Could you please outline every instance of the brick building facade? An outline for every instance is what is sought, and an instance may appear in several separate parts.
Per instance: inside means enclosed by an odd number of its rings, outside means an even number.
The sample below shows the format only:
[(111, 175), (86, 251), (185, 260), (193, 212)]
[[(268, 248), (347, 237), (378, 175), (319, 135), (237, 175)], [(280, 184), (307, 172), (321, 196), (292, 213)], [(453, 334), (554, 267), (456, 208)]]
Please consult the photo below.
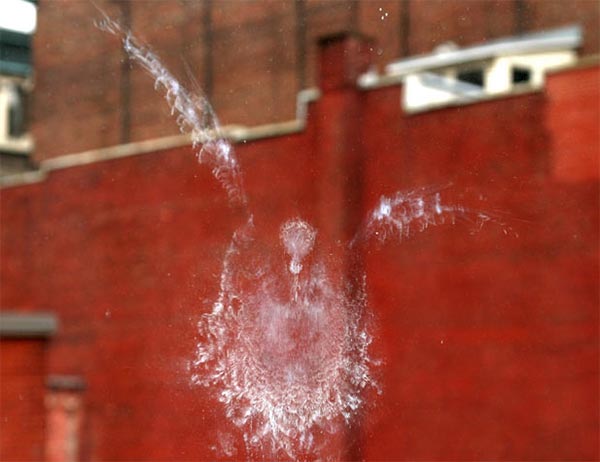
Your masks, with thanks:
[[(212, 102), (224, 123), (250, 126), (292, 119), (297, 91), (316, 85), (316, 42), (319, 37), (345, 30), (358, 31), (375, 39), (374, 62), (380, 67), (397, 58), (429, 52), (442, 43), (452, 40), (462, 47), (491, 39), (577, 23), (584, 28), (583, 55), (598, 53), (599, 7), (596, 1), (580, 0), (570, 2), (568, 8), (559, 0), (456, 1), (418, 0), (378, 1), (329, 0), (325, 1), (300, 0), (295, 2), (269, 1), (254, 2), (220, 1), (189, 2), (185, 1), (119, 2), (100, 2), (101, 6), (113, 17), (119, 18), (155, 48), (161, 58), (177, 77), (186, 80), (186, 64)], [(35, 156), (36, 160), (134, 141), (139, 141), (179, 133), (166, 109), (156, 104), (153, 86), (141, 70), (131, 66), (113, 39), (94, 27), (94, 21), (102, 17), (91, 3), (40, 1), (38, 30), (34, 38), (35, 76), (32, 129), (36, 142)]]
[[(361, 260), (369, 281), (369, 305), (376, 318), (375, 354), (384, 361), (378, 373), (383, 395), (368, 397), (368, 404), (348, 433), (330, 441), (323, 455), (336, 459), (397, 460), (533, 460), (593, 459), (598, 457), (598, 105), (598, 65), (583, 65), (551, 75), (544, 91), (520, 94), (413, 115), (404, 114), (400, 105), (402, 85), (384, 85), (364, 92), (354, 83), (365, 45), (344, 36), (322, 43), (319, 85), (323, 94), (308, 107), (307, 121), (285, 135), (240, 142), (237, 146), (258, 233), (277, 255), (279, 225), (289, 217), (301, 216), (317, 228), (325, 249), (350, 232), (370, 211), (380, 195), (415, 186), (454, 183), (449, 192), (466, 207), (488, 206), (501, 211), (512, 232), (494, 222), (473, 234), (468, 222), (429, 230), (406, 241), (365, 248)], [(7, 184), (2, 192), (2, 305), (26, 313), (43, 307), (59, 316), (60, 329), (43, 349), (31, 349), (31, 358), (2, 349), (14, 362), (31, 364), (29, 376), (41, 391), (44, 377), (55, 377), (47, 390), (46, 434), (40, 425), (41, 399), (31, 414), (6, 413), (5, 428), (15, 429), (11, 446), (2, 440), (2, 457), (38, 460), (45, 433), (48, 460), (63, 460), (74, 453), (84, 460), (175, 460), (242, 459), (250, 456), (210, 390), (190, 387), (186, 365), (197, 341), (195, 323), (218, 292), (218, 275), (229, 237), (239, 223), (240, 212), (224, 205), (227, 197), (205, 168), (197, 165), (189, 146), (150, 149), (139, 144), (57, 159), (42, 180)], [(61, 378), (75, 377), (86, 386), (60, 388)], [(4, 398), (17, 395), (24, 382), (2, 392)]]
[[(347, 25), (334, 22), (353, 20), (384, 35), (380, 15), (369, 22), (367, 3), (213, 3), (210, 19), (241, 41), (275, 9), (296, 8), (320, 20), (308, 26), (304, 84), (294, 63), (289, 75), (267, 72), (239, 50), (215, 43), (212, 78), (199, 71), (225, 121), (254, 124), (293, 117), (296, 90), (315, 85), (322, 91), (307, 104), (304, 120), (242, 131), (234, 137), (257, 230), (268, 254), (281, 255), (277, 237), (282, 222), (299, 215), (318, 229), (320, 252), (346, 258), (336, 241), (347, 239), (383, 195), (418, 186), (453, 184), (443, 194), (467, 208), (495, 211), (499, 219), (477, 230), (469, 222), (443, 225), (412, 237), (363, 248), (358, 264), (367, 275), (369, 307), (374, 316), (374, 355), (384, 361), (377, 373), (383, 394), (367, 396), (367, 404), (348, 432), (328, 441), (322, 455), (337, 460), (593, 460), (599, 457), (598, 327), (599, 143), (599, 68), (595, 60), (583, 59), (575, 66), (550, 74), (544, 88), (416, 114), (405, 114), (400, 103), (404, 86), (384, 80), (367, 90), (357, 87), (356, 77), (367, 68), (366, 55), (380, 64), (401, 51), (420, 52), (464, 29), (465, 44), (481, 37), (460, 21), (450, 21), (448, 35), (393, 34), (395, 52), (348, 34), (314, 45), (311, 36)], [(3, 317), (0, 330), (2, 412), (0, 454), (2, 460), (126, 460), (238, 460), (252, 457), (212, 391), (191, 386), (187, 367), (197, 341), (196, 322), (218, 295), (221, 266), (231, 235), (243, 219), (206, 167), (198, 164), (186, 139), (163, 138), (93, 150), (66, 157), (73, 152), (173, 134), (175, 127), (147, 76), (119, 62), (118, 43), (87, 24), (93, 9), (80, 2), (63, 9), (41, 1), (36, 53), (41, 61), (37, 71), (34, 131), (43, 171), (6, 180), (2, 189), (0, 248), (2, 256), (0, 305), (31, 323), (41, 309), (59, 320), (15, 337)], [(176, 70), (187, 30), (175, 26), (186, 8), (201, 16), (206, 4), (167, 2), (159, 18), (131, 3), (131, 22)], [(563, 22), (553, 3), (523, 2), (469, 2), (471, 15), (488, 18), (485, 34), (504, 34), (496, 28), (525, 28), (524, 24)], [(382, 3), (389, 18), (410, 4), (412, 23), (431, 21), (423, 2)], [(70, 20), (74, 30), (47, 42), (48, 56), (40, 56), (43, 33), (55, 34), (54, 22)], [(273, 90), (258, 79), (256, 99), (242, 105), (252, 74), (272, 77)], [(569, 12), (588, 24), (596, 2), (579, 2)], [(586, 27), (583, 53), (595, 53), (594, 26)], [(453, 16), (461, 4), (435, 3), (438, 14)], [(273, 51), (272, 24), (262, 45), (265, 58)], [(127, 103), (131, 109), (128, 137), (122, 137)], [(238, 15), (227, 9), (244, 9), (245, 25), (232, 24)], [(512, 12), (495, 21), (494, 11), (505, 8)], [(231, 64), (217, 64), (216, 55), (231, 58)], [(273, 109), (287, 91), (291, 101)], [(205, 59), (185, 57), (194, 68)], [(186, 50), (204, 57), (201, 45)], [(238, 75), (229, 70), (242, 59)], [(145, 33), (143, 18), (154, 23)]]

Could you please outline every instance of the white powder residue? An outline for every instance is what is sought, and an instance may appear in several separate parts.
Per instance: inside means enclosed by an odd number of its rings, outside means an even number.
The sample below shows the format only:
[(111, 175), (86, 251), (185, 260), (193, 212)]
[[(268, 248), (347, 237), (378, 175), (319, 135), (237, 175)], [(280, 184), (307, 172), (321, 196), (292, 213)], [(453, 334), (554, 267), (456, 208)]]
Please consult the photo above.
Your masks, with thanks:
[(362, 392), (366, 387), (375, 385), (371, 370), (373, 362), (367, 353), (371, 340), (363, 318), (365, 299), (363, 290), (351, 297), (343, 281), (332, 281), (324, 265), (316, 263), (302, 269), (301, 259), (311, 251), (316, 232), (305, 222), (297, 219), (283, 224), (281, 234), (282, 244), (295, 264), (287, 268), (283, 263), (278, 270), (265, 262), (261, 266), (252, 250), (252, 226), (251, 221), (235, 234), (226, 256), (221, 277), (221, 290), (211, 312), (202, 317), (198, 325), (201, 338), (192, 367), (192, 382), (218, 391), (218, 399), (224, 404), (227, 417), (239, 427), (250, 450), (258, 450), (267, 456), (297, 458), (299, 454), (313, 454), (320, 457), (318, 444), (324, 434), (337, 433), (342, 425), (348, 424), (363, 403)]
[(459, 220), (463, 220), (471, 225), (472, 231), (478, 231), (487, 222), (494, 222), (504, 227), (505, 234), (510, 229), (492, 213), (468, 208), (460, 205), (450, 204), (443, 202), (440, 190), (432, 188), (418, 188), (413, 190), (398, 192), (392, 197), (382, 196), (378, 203), (352, 241), (351, 245), (360, 240), (366, 240), (374, 237), (382, 243), (391, 238), (403, 240), (415, 233), (424, 231), (430, 227), (447, 223), (454, 224)]
[(243, 185), (241, 173), (237, 159), (230, 143), (223, 137), (218, 119), (212, 107), (206, 97), (202, 95), (199, 86), (195, 85), (196, 93), (191, 93), (178, 82), (175, 78), (163, 65), (155, 54), (146, 46), (139, 41), (131, 32), (123, 30), (121, 26), (103, 13), (104, 19), (96, 23), (99, 28), (121, 38), (124, 48), (130, 59), (137, 63), (155, 79), (155, 88), (163, 90), (172, 114), (176, 116), (176, 121), (182, 133), (190, 135), (194, 147), (197, 151), (197, 156), (199, 161), (210, 166), (214, 175), (228, 193), (229, 198), (233, 203), (246, 204), (247, 200)]
[[(98, 27), (121, 38), (127, 55), (154, 77), (156, 88), (164, 91), (166, 100), (182, 132), (190, 134), (200, 162), (210, 166), (214, 175), (228, 193), (230, 201), (242, 205), (250, 217), (247, 223), (235, 232), (224, 257), (218, 298), (197, 323), (199, 341), (189, 368), (192, 384), (209, 388), (224, 406), (225, 415), (239, 430), (245, 442), (247, 454), (259, 454), (262, 459), (328, 458), (323, 449), (327, 437), (340, 431), (350, 424), (364, 404), (365, 389), (378, 387), (373, 377), (374, 361), (368, 351), (373, 338), (367, 328), (366, 279), (363, 273), (354, 274), (350, 279), (363, 282), (360, 287), (353, 286), (342, 276), (333, 276), (334, 272), (316, 258), (308, 258), (316, 244), (317, 231), (306, 222), (298, 218), (287, 221), (280, 228), (279, 238), (289, 261), (273, 261), (259, 252), (239, 165), (231, 144), (222, 135), (218, 120), (210, 104), (198, 88), (195, 94), (189, 92), (170, 74), (150, 49), (105, 15)], [(502, 223), (492, 214), (446, 203), (439, 189), (422, 188), (382, 197), (346, 249), (352, 257), (354, 244), (375, 238), (381, 242), (394, 238), (402, 240), (431, 226), (465, 220), (479, 228), (488, 221)], [(216, 431), (217, 443), (213, 448), (219, 456), (236, 457), (240, 454), (235, 435)], [(382, 21), (389, 15), (380, 8)]]

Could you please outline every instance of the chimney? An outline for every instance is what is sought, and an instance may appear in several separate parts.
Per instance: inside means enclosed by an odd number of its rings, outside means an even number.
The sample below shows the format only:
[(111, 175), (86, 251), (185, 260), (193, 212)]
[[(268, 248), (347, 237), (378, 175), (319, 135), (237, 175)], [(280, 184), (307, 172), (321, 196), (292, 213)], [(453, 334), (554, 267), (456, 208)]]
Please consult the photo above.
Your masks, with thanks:
[(325, 92), (356, 86), (356, 82), (360, 74), (367, 71), (371, 63), (371, 58), (373, 47), (373, 41), (365, 36), (352, 32), (343, 32), (323, 37), (318, 41), (319, 51), (319, 87)]

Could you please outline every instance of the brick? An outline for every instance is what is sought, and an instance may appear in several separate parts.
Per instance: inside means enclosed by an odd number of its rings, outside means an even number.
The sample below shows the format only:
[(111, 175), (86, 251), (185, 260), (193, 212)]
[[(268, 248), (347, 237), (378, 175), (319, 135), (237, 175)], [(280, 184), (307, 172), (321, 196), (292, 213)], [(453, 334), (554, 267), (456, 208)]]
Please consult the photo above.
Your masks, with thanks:
[[(520, 17), (517, 11), (518, 2), (478, 0), (463, 2), (424, 1), (396, 2), (387, 1), (365, 2), (311, 0), (305, 3), (306, 16), (305, 67), (302, 77), (297, 58), (296, 7), (290, 2), (211, 2), (212, 44), (203, 43), (206, 31), (203, 25), (208, 3), (173, 2), (160, 0), (151, 5), (130, 4), (131, 24), (136, 34), (153, 48), (176, 77), (185, 81), (185, 59), (203, 87), (207, 73), (212, 72), (211, 99), (223, 122), (252, 125), (292, 119), (295, 113), (295, 97), (303, 78), (308, 87), (317, 83), (316, 56), (316, 40), (326, 35), (352, 29), (377, 39), (377, 46), (373, 48), (375, 62), (380, 68), (402, 54), (401, 36), (404, 23), (404, 10), (408, 8), (410, 30), (408, 47), (411, 54), (430, 52), (434, 47), (449, 40), (465, 45), (518, 33), (521, 26), (524, 31), (555, 27), (570, 23), (581, 23), (584, 28), (584, 55), (598, 52), (598, 3), (582, 0), (574, 2), (567, 10), (559, 0), (526, 0)], [(128, 133), (123, 134), (120, 87), (123, 53), (117, 39), (100, 31), (93, 25), (101, 16), (92, 5), (70, 0), (59, 2), (42, 1), (34, 47), (36, 87), (32, 111), (32, 130), (36, 139), (35, 160), (117, 144), (123, 139), (135, 141), (176, 134), (178, 129), (168, 118), (161, 96), (154, 91), (150, 78), (134, 66), (130, 69), (131, 81), (130, 109), (131, 125)], [(104, 1), (99, 4), (112, 18), (122, 18), (122, 10), (118, 3)], [(62, 130), (64, 126), (77, 125), (83, 117), (87, 122), (85, 128)], [(381, 20), (382, 11), (389, 14)]]
[[(443, 191), (444, 197), (470, 207), (496, 212), (520, 236), (504, 235), (504, 225), (490, 222), (475, 234), (469, 222), (436, 227), (404, 240), (366, 246), (358, 264), (365, 267), (376, 333), (373, 348), (384, 364), (378, 369), (383, 395), (372, 397), (352, 428), (329, 443), (326, 456), (337, 459), (477, 460), (553, 458), (594, 460), (598, 458), (598, 198), (598, 178), (578, 176), (588, 167), (587, 144), (598, 150), (597, 126), (577, 127), (579, 110), (593, 115), (589, 105), (598, 100), (597, 70), (574, 69), (552, 76), (544, 93), (521, 95), (408, 116), (401, 111), (399, 85), (365, 92), (351, 86), (333, 87), (310, 106), (308, 125), (301, 133), (236, 144), (261, 247), (274, 260), (283, 255), (277, 238), (282, 221), (299, 215), (319, 227), (318, 254), (340, 256), (328, 262), (332, 270), (355, 278), (341, 243), (383, 195), (417, 186), (454, 184)], [(245, 220), (244, 212), (226, 206), (226, 196), (205, 166), (198, 165), (190, 147), (186, 146), (53, 171), (40, 183), (2, 189), (0, 248), (2, 260), (0, 306), (24, 310), (43, 307), (58, 314), (62, 329), (48, 345), (47, 360), (40, 349), (3, 351), (3, 395), (15, 397), (24, 388), (35, 394), (21, 409), (17, 400), (7, 400), (7, 415), (24, 416), (33, 430), (23, 433), (18, 425), (2, 430), (3, 459), (21, 458), (20, 448), (43, 448), (42, 373), (80, 375), (88, 382), (81, 438), (82, 460), (182, 460), (215, 458), (210, 448), (222, 434), (236, 434), (212, 390), (190, 388), (186, 365), (197, 341), (196, 324), (218, 294), (222, 259), (233, 231)], [(89, 119), (63, 120), (74, 132), (55, 134), (82, 147), (100, 137), (93, 128), (102, 122), (90, 114)], [(324, 23), (347, 11), (346, 3), (307, 3)], [(561, 164), (567, 148), (576, 154), (572, 171)], [(23, 374), (14, 361), (31, 357), (31, 374)], [(155, 124), (161, 118), (148, 111), (142, 120)], [(272, 44), (261, 43), (255, 48), (266, 56)], [(42, 128), (50, 141), (55, 126), (48, 124)], [(246, 458), (242, 448), (231, 460)]]

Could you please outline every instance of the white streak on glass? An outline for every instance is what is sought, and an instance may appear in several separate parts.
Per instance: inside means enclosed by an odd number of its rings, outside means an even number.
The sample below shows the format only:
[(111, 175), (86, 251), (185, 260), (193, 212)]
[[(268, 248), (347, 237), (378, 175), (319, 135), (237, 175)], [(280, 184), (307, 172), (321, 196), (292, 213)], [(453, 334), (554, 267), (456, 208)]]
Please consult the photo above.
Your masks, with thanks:
[(141, 43), (131, 32), (123, 30), (120, 25), (104, 14), (104, 19), (98, 22), (97, 26), (103, 30), (119, 37), (122, 41), (124, 49), (131, 60), (137, 63), (155, 79), (155, 88), (164, 92), (166, 100), (182, 133), (190, 135), (194, 147), (197, 151), (197, 157), (200, 162), (209, 166), (212, 170), (213, 174), (225, 189), (232, 203), (245, 205), (247, 200), (243, 185), (241, 171), (232, 146), (223, 135), (218, 119), (207, 98), (203, 96), (198, 86), (195, 94), (184, 88), (164, 66), (150, 48)]
[(242, 430), (248, 448), (269, 456), (296, 459), (301, 454), (319, 455), (319, 447), (315, 442), (325, 434), (336, 433), (354, 417), (363, 403), (362, 391), (368, 386), (376, 386), (371, 370), (374, 364), (368, 351), (372, 340), (363, 317), (366, 301), (363, 288), (351, 294), (343, 281), (332, 280), (324, 265), (317, 262), (303, 268), (302, 261), (312, 250), (316, 233), (309, 224), (299, 219), (287, 221), (281, 228), (281, 242), (292, 262), (288, 268), (283, 265), (278, 270), (256, 256), (253, 250), (253, 226), (251, 221), (235, 233), (224, 260), (219, 296), (210, 313), (204, 315), (199, 324), (200, 337), (193, 365), (192, 383), (218, 390), (218, 399), (224, 404), (227, 417)]

